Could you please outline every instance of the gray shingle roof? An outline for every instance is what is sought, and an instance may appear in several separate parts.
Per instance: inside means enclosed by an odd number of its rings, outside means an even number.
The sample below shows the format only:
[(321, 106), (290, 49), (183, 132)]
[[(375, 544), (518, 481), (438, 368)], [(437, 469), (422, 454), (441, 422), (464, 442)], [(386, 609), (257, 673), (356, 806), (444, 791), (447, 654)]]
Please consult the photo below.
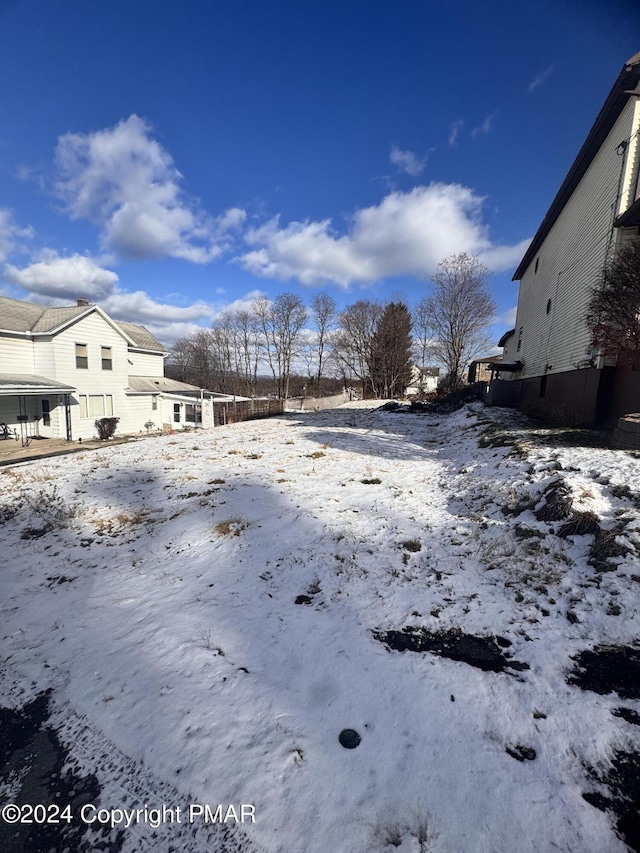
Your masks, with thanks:
[(0, 297), (0, 328), (11, 331), (23, 332), (30, 331), (40, 318), (46, 309), (42, 306), (19, 300), (11, 299), (7, 297)]
[[(0, 328), (7, 331), (41, 333), (50, 332), (72, 319), (79, 317), (91, 311), (95, 305), (69, 306), (54, 308), (24, 301), (0, 296)], [(165, 346), (158, 341), (144, 326), (126, 322), (113, 321), (126, 335), (134, 341), (136, 347), (154, 352), (163, 353), (167, 351)]]
[(88, 306), (75, 306), (73, 307), (46, 308), (38, 320), (30, 330), (35, 333), (44, 333), (52, 331), (70, 320), (87, 312)]
[(51, 379), (43, 376), (32, 374), (24, 374), (0, 373), (0, 391), (18, 387), (28, 389), (45, 388), (57, 391), (70, 391), (75, 390), (75, 387)]
[(200, 393), (199, 387), (175, 380), (163, 377), (129, 376), (129, 390), (136, 392), (163, 393)]
[(166, 347), (153, 336), (144, 326), (131, 323), (118, 321), (117, 324), (129, 337), (133, 339), (137, 348), (163, 353), (167, 351)]

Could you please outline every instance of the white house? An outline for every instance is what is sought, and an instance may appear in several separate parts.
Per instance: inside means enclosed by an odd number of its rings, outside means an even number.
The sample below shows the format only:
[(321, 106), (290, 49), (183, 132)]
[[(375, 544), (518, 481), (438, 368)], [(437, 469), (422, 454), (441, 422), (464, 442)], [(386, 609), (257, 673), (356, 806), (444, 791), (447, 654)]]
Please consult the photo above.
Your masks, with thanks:
[(146, 432), (149, 428), (180, 429), (190, 425), (213, 426), (213, 394), (209, 391), (164, 378), (165, 347), (143, 326), (112, 320), (104, 310), (80, 298), (75, 306), (54, 308), (0, 296), (0, 420), (25, 441), (35, 437), (73, 439), (97, 437), (94, 421), (105, 416), (119, 417), (118, 433), (127, 434)]
[[(592, 349), (585, 318), (592, 288), (598, 283), (603, 266), (621, 240), (640, 234), (640, 52), (625, 63), (590, 132), (560, 188), (513, 278), (520, 281), (517, 315), (514, 333), (503, 337), (504, 359), (514, 370), (511, 375), (520, 385), (520, 406), (533, 413), (550, 414), (566, 422), (587, 423), (611, 421), (624, 412), (640, 411), (640, 372), (622, 368)], [(504, 378), (510, 375), (505, 363)]]
[(412, 397), (435, 392), (437, 389), (439, 378), (440, 368), (436, 367), (418, 367), (415, 363), (412, 367), (411, 382), (405, 391), (405, 397)]

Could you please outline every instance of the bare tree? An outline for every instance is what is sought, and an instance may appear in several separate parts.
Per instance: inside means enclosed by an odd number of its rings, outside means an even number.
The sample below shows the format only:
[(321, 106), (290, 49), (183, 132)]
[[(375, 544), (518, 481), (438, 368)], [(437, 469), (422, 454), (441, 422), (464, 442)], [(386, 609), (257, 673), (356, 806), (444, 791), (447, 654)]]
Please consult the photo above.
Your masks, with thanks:
[(258, 324), (256, 315), (248, 310), (240, 310), (235, 313), (235, 335), (236, 369), (244, 384), (244, 392), (250, 395), (256, 392), (258, 366), (260, 358), (261, 349)]
[(412, 313), (413, 341), (413, 351), (416, 364), (423, 369), (432, 364), (434, 357), (433, 346), (434, 348), (434, 335), (428, 298), (424, 297), (418, 303)]
[(254, 301), (254, 308), (259, 328), (264, 340), (266, 356), (276, 384), (278, 397), (285, 399), (288, 395), (292, 360), (296, 354), (300, 333), (307, 319), (307, 311), (300, 297), (292, 293), (278, 294), (273, 303), (263, 296)]
[(375, 394), (375, 389), (371, 380), (371, 342), (378, 322), (382, 313), (382, 309), (380, 305), (369, 300), (359, 300), (348, 307), (339, 315), (339, 328), (333, 339), (334, 357), (343, 363), (345, 377), (353, 377), (361, 382), (364, 394)]
[(335, 326), (337, 315), (337, 305), (334, 299), (327, 292), (323, 291), (313, 295), (311, 302), (311, 308), (316, 334), (316, 346), (317, 370), (315, 379), (316, 383), (316, 393), (320, 394), (320, 385), (325, 364), (325, 352), (327, 348), (329, 335)]
[(618, 365), (634, 368), (640, 368), (640, 239), (636, 238), (619, 247), (609, 263), (604, 267), (599, 285), (594, 288), (587, 311), (587, 326), (590, 331), (593, 346), (598, 348), (603, 356), (616, 357)]
[(170, 350), (169, 358), (167, 364), (167, 375), (174, 379), (184, 382), (188, 382), (191, 374), (193, 362), (193, 355), (192, 344), (190, 338), (186, 337), (176, 340)]
[(429, 317), (434, 336), (433, 351), (438, 360), (442, 362), (447, 372), (449, 390), (455, 390), (464, 383), (464, 371), (470, 361), (491, 343), (486, 330), (497, 308), (486, 284), (490, 272), (477, 258), (466, 253), (460, 253), (442, 260), (431, 279), (435, 292), (424, 302), (424, 310)]

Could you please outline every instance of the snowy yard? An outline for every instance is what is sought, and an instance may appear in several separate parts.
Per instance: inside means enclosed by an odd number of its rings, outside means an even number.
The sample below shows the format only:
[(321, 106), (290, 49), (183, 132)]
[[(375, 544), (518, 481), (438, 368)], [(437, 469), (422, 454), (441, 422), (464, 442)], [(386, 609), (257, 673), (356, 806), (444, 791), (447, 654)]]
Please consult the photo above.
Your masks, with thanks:
[[(632, 647), (637, 640), (640, 593), (640, 460), (627, 452), (580, 447), (519, 426), (521, 415), (476, 406), (446, 416), (379, 412), (361, 403), (322, 413), (249, 422), (211, 431), (158, 438), (0, 469), (0, 660), (0, 707), (20, 708), (50, 688), (50, 721), (79, 775), (96, 774), (100, 807), (253, 804), (256, 823), (150, 825), (141, 820), (123, 834), (104, 834), (112, 849), (276, 853), (526, 853), (556, 851), (611, 853), (628, 849), (615, 830), (634, 822), (619, 811), (623, 794), (611, 780), (631, 771), (640, 742), (640, 665)], [(572, 657), (605, 644), (617, 649), (594, 660), (597, 693)], [(0, 782), (0, 802), (21, 802), (19, 772)], [(356, 729), (362, 741), (348, 750), (337, 740), (343, 729)]]

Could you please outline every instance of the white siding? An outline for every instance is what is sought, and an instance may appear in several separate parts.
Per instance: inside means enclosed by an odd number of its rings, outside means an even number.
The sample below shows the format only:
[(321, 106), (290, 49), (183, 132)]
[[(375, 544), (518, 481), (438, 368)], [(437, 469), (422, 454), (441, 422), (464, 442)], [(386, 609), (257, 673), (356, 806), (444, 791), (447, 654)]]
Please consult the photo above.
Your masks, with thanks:
[(162, 425), (161, 420), (160, 401), (156, 411), (152, 411), (152, 396), (126, 396), (126, 405), (119, 414), (120, 420), (117, 429), (117, 434), (127, 434), (146, 433), (145, 423), (152, 420), (155, 429), (160, 429)]
[(0, 338), (0, 373), (19, 373), (32, 374), (36, 372), (34, 362), (34, 348), (32, 340), (20, 337), (7, 335), (2, 335)]
[[(87, 438), (96, 437), (95, 416), (80, 418), (79, 395), (110, 395), (113, 399), (113, 415), (121, 418), (126, 411), (129, 401), (124, 392), (128, 382), (127, 342), (118, 331), (99, 314), (95, 312), (68, 327), (53, 338), (53, 347), (55, 367), (55, 379), (73, 386), (78, 390), (72, 396), (72, 438)], [(75, 343), (86, 344), (88, 348), (88, 369), (76, 368)], [(102, 370), (101, 347), (111, 347), (112, 370)]]
[(130, 350), (128, 354), (129, 371), (129, 375), (136, 376), (143, 376), (164, 377), (164, 360), (163, 355), (134, 352)]
[[(517, 343), (520, 326), (523, 330), (521, 349), (514, 354), (524, 363), (523, 378), (545, 374), (545, 365), (550, 365), (549, 373), (571, 370), (588, 358), (589, 336), (584, 319), (591, 289), (597, 282), (609, 249), (618, 190), (625, 159), (615, 152), (621, 140), (628, 138), (631, 129), (635, 98), (627, 104), (540, 248), (521, 279), (515, 337)], [(550, 299), (551, 303), (549, 314), (545, 310)]]

